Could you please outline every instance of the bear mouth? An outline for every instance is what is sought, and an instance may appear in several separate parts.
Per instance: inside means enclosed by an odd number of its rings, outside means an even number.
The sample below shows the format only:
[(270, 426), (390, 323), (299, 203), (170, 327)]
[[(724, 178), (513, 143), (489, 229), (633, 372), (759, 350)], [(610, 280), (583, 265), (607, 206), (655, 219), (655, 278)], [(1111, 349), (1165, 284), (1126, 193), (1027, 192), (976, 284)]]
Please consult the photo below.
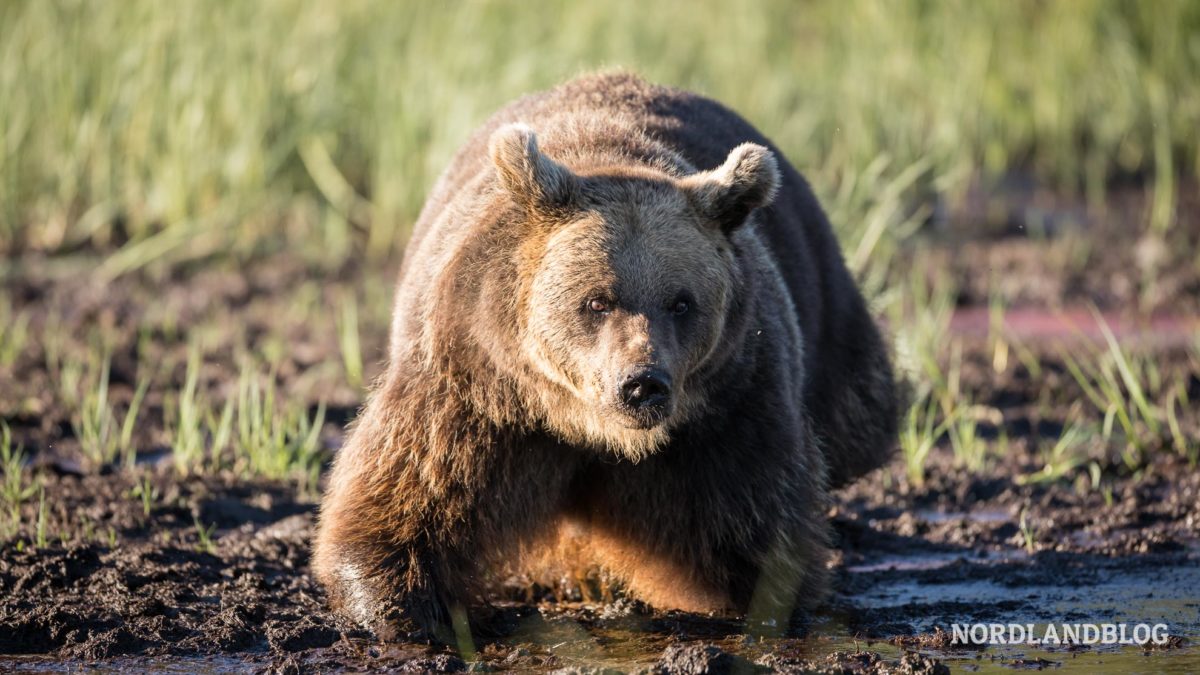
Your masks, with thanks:
[(634, 409), (624, 406), (618, 408), (620, 414), (626, 427), (638, 430), (650, 430), (663, 424), (670, 415), (668, 405)]

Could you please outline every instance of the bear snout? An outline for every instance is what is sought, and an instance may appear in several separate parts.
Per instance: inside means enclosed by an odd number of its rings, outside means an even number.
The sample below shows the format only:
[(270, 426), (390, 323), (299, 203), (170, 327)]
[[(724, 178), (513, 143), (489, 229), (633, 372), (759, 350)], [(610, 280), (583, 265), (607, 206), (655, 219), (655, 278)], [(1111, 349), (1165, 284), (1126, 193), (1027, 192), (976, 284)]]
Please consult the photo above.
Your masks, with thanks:
[(662, 369), (653, 367), (641, 367), (634, 370), (623, 379), (619, 387), (618, 398), (621, 406), (644, 428), (652, 427), (662, 421), (669, 411), (671, 399), (671, 376)]

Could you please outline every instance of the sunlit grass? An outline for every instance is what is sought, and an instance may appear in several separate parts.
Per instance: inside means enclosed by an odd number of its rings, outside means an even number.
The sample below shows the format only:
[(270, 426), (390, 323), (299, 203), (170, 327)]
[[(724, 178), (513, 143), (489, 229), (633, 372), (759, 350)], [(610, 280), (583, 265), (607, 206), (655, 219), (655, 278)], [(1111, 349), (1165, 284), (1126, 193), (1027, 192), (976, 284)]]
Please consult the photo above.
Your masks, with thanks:
[(934, 396), (939, 399), (958, 394), (949, 390), (950, 384), (946, 370), (948, 355), (944, 350), (949, 341), (950, 323), (955, 305), (955, 291), (953, 283), (945, 277), (928, 278), (918, 266), (900, 278), (905, 285), (892, 288), (889, 293), (881, 298), (894, 343), (896, 367), (901, 374), (932, 390)]
[(6, 539), (14, 535), (20, 527), (21, 515), (21, 506), (37, 489), (37, 484), (32, 481), (26, 481), (24, 468), (25, 454), (20, 446), (14, 445), (9, 426), (0, 420), (0, 470), (3, 470), (3, 477), (0, 481), (0, 540)]
[(227, 469), (245, 477), (260, 477), (296, 482), (306, 494), (315, 492), (319, 472), (326, 455), (320, 435), (324, 423), (325, 407), (322, 402), (311, 416), (300, 402), (282, 398), (277, 392), (274, 372), (263, 375), (252, 358), (243, 356), (235, 391), (222, 402), (213, 399), (211, 391), (200, 384), (200, 374), (203, 364), (202, 352), (194, 346), (190, 353), (183, 387), (177, 393), (167, 421), (168, 434), (172, 439), (173, 463), (180, 474), (201, 474)]
[(140, 415), (143, 401), (151, 384), (151, 377), (144, 373), (139, 378), (139, 382), (131, 400), (126, 408), (118, 440), (117, 450), (127, 466), (131, 466), (135, 463), (137, 450), (133, 441), (133, 437)]
[[(1088, 400), (1103, 417), (1102, 433), (1106, 440), (1120, 443), (1122, 458), (1128, 468), (1135, 469), (1140, 465), (1149, 449), (1148, 442), (1159, 438), (1164, 417), (1163, 412), (1149, 400), (1146, 392), (1158, 389), (1161, 383), (1156, 366), (1152, 359), (1128, 351), (1116, 339), (1102, 317), (1097, 313), (1096, 318), (1106, 342), (1107, 350), (1083, 349), (1062, 349), (1062, 357), (1069, 372)], [(1118, 438), (1115, 433), (1118, 429), (1122, 432)]]
[(108, 402), (110, 367), (110, 358), (105, 354), (100, 367), (100, 373), (94, 386), (89, 388), (84, 395), (78, 421), (73, 423), (84, 456), (95, 466), (101, 466), (115, 458), (118, 448), (117, 422)]
[(1069, 421), (1057, 439), (1049, 444), (1043, 443), (1041, 455), (1043, 463), (1042, 469), (1034, 474), (1017, 477), (1017, 482), (1021, 484), (1054, 482), (1071, 476), (1075, 470), (1088, 462), (1085, 444), (1094, 432), (1085, 425)]
[(23, 350), (29, 338), (29, 324), (32, 315), (27, 311), (14, 311), (10, 298), (0, 296), (0, 367), (11, 367)]
[(963, 346), (961, 340), (951, 337), (950, 323), (954, 308), (954, 286), (943, 278), (927, 279), (920, 271), (907, 275), (908, 288), (903, 289), (904, 300), (889, 307), (888, 317), (895, 337), (897, 366), (902, 375), (916, 383), (917, 396), (902, 423), (900, 445), (910, 482), (919, 484), (923, 481), (925, 464), (932, 449), (944, 438), (951, 449), (956, 463), (972, 471), (983, 471), (993, 447), (981, 432), (981, 423), (992, 424), (1002, 431), (1003, 420), (998, 410), (974, 403), (962, 380)]
[(1024, 548), (1027, 553), (1031, 555), (1037, 552), (1038, 546), (1037, 536), (1038, 532), (1028, 517), (1028, 509), (1023, 509), (1020, 514), (1019, 521), (1019, 530)]
[(315, 490), (324, 454), (319, 433), (324, 422), (325, 408), (322, 402), (312, 417), (295, 405), (281, 405), (277, 403), (273, 376), (269, 377), (265, 386), (260, 383), (258, 373), (244, 366), (238, 387), (236, 434), (234, 440), (234, 468), (243, 474), (263, 476), (270, 478), (298, 480), (302, 488), (311, 492)]
[(990, 410), (982, 406), (972, 405), (968, 399), (957, 403), (947, 414), (947, 419), (951, 421), (946, 430), (957, 461), (971, 471), (980, 472), (986, 467), (989, 451), (989, 444), (980, 434), (979, 424), (988, 416)]
[(159, 490), (154, 486), (150, 475), (144, 473), (130, 491), (129, 496), (138, 500), (142, 508), (143, 516), (148, 518), (151, 514), (154, 504), (160, 497)]
[(39, 495), (38, 504), (37, 517), (35, 523), (35, 544), (38, 549), (45, 549), (48, 545), (48, 522), (47, 507), (44, 484), (38, 483), (38, 490)]
[(993, 371), (998, 374), (1004, 373), (1008, 367), (1011, 344), (1005, 326), (1006, 303), (1002, 294), (996, 291), (996, 284), (992, 283), (988, 302), (989, 324), (987, 342), (988, 350), (991, 354)]
[(513, 1), (423, 3), (371, 1), (348, 3), (67, 2), (5, 2), (0, 17), (0, 250), (61, 250), (85, 244), (120, 250), (98, 269), (101, 276), (210, 255), (248, 256), (286, 246), (325, 263), (358, 254), (379, 259), (395, 253), (439, 170), (472, 128), (505, 101), (598, 67), (627, 66), (654, 80), (696, 89), (728, 102), (771, 136), (811, 180), (832, 211), (853, 267), (866, 273), (890, 256), (890, 242), (916, 217), (909, 194), (941, 194), (951, 201), (971, 177), (1027, 168), (1059, 187), (1099, 194), (1114, 175), (1145, 174), (1154, 182), (1154, 202), (1148, 218), (1158, 233), (1172, 224), (1180, 176), (1198, 173), (1194, 130), (1200, 126), (1200, 55), (1191, 37), (1200, 25), (1200, 5), (1186, 0), (1133, 3), (1099, 0), (1085, 2), (805, 3), (771, 0), (735, 12), (721, 2), (520, 3)]
[(199, 386), (201, 356), (199, 348), (193, 344), (189, 351), (184, 385), (173, 400), (174, 406), (167, 409), (165, 424), (170, 439), (174, 466), (182, 474), (203, 472), (207, 466), (212, 468), (212, 463), (208, 461), (211, 456), (206, 444), (205, 423), (208, 411), (206, 398)]
[(347, 380), (351, 386), (357, 389), (363, 385), (363, 361), (360, 337), (357, 301), (354, 295), (347, 293), (341, 303), (341, 312), (338, 318), (338, 330), (340, 350)]
[(197, 538), (197, 550), (202, 553), (215, 554), (216, 550), (215, 542), (213, 536), (216, 527), (215, 523), (204, 525), (200, 520), (198, 516), (193, 516), (194, 528)]
[(930, 453), (953, 420), (949, 417), (938, 423), (939, 409), (937, 401), (932, 397), (923, 401), (915, 402), (911, 405), (901, 425), (899, 438), (901, 451), (905, 465), (907, 477), (910, 483), (917, 486), (923, 485), (925, 480), (925, 469)]
[[(131, 400), (120, 406), (110, 399), (111, 356), (93, 354), (68, 360), (61, 383), (60, 399), (77, 409), (70, 422), (83, 455), (94, 470), (120, 460), (131, 466), (135, 460), (136, 450), (133, 439), (141, 411), (142, 403), (151, 384), (151, 378), (145, 372), (141, 375)], [(98, 364), (99, 374), (87, 374), (88, 369), (95, 368)], [(77, 393), (82, 386), (82, 394)]]
[(1187, 458), (1190, 463), (1194, 468), (1200, 458), (1200, 439), (1185, 433), (1181, 421), (1180, 411), (1187, 411), (1192, 410), (1186, 384), (1180, 380), (1169, 392), (1165, 405), (1165, 414), (1168, 427), (1170, 431), (1173, 449), (1179, 454)]

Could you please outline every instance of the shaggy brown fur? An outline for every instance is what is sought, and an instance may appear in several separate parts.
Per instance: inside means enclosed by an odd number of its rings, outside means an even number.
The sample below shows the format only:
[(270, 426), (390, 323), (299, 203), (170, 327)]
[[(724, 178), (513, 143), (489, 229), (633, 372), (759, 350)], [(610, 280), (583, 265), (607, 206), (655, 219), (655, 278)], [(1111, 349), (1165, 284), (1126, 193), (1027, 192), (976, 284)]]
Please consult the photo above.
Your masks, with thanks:
[(394, 310), (390, 363), (337, 458), (321, 513), (314, 568), (337, 606), (386, 637), (410, 628), (436, 632), (456, 609), (470, 606), (497, 565), (545, 559), (548, 551), (570, 551), (566, 567), (599, 566), (633, 595), (663, 609), (747, 612), (774, 618), (819, 601), (826, 586), (827, 527), (824, 517), (827, 489), (881, 464), (893, 446), (897, 403), (885, 348), (845, 267), (825, 217), (802, 177), (743, 119), (713, 101), (618, 73), (588, 76), (508, 105), (475, 133), (434, 188), (407, 251)]

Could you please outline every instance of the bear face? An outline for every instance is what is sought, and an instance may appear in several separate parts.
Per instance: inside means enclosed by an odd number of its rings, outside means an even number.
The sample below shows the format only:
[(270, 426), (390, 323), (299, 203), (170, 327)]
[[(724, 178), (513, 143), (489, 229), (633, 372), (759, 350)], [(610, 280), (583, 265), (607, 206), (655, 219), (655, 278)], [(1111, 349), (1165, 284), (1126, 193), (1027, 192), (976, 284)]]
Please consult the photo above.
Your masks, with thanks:
[(530, 387), (549, 427), (569, 442), (597, 445), (636, 461), (668, 441), (671, 430), (706, 409), (704, 376), (725, 338), (731, 304), (738, 295), (741, 276), (733, 236), (754, 210), (770, 202), (780, 180), (772, 154), (760, 145), (746, 144), (735, 149), (720, 168), (681, 176), (643, 167), (592, 167), (576, 172), (542, 153), (531, 128), (515, 124), (495, 131), (490, 145), (501, 188), (513, 205), (510, 227), (543, 232), (523, 250), (518, 297), (518, 333), (523, 354), (539, 381)]

